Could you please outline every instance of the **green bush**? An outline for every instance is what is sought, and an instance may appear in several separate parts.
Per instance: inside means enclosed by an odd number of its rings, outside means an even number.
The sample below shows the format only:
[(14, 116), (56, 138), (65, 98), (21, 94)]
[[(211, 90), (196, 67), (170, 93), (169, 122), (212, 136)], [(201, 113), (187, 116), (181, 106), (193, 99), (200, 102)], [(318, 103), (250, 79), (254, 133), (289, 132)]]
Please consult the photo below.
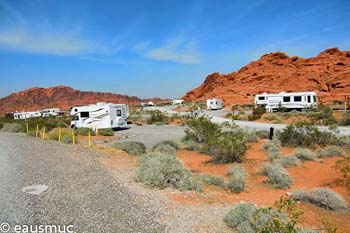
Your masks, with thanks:
[(307, 149), (297, 148), (293, 151), (295, 152), (292, 154), (300, 160), (303, 161), (313, 161), (317, 159), (317, 155), (311, 151)]
[(319, 104), (317, 107), (316, 112), (311, 116), (312, 120), (320, 124), (330, 125), (338, 123), (337, 122), (333, 115), (333, 110), (329, 107), (322, 104)]
[(147, 154), (140, 156), (140, 165), (137, 171), (135, 178), (136, 181), (141, 182), (148, 186), (163, 189), (169, 187), (173, 187), (182, 190), (193, 190), (200, 191), (201, 187), (200, 183), (193, 179), (189, 172), (183, 168), (182, 163), (176, 159), (176, 157), (170, 155), (154, 154)]
[(204, 117), (200, 116), (202, 117), (193, 118), (189, 120), (186, 124), (188, 128), (185, 131), (186, 134), (183, 140), (184, 141), (193, 141), (198, 143), (202, 143), (206, 144), (207, 143), (214, 137), (220, 134), (221, 132), (221, 127), (218, 125), (211, 122), (209, 118)]
[(158, 143), (154, 145), (153, 150), (160, 145), (168, 145), (174, 148), (174, 149), (178, 149), (179, 147), (178, 143), (174, 141), (170, 140), (165, 140), (163, 141)]
[[(73, 140), (72, 135), (72, 130), (70, 129), (65, 128), (61, 129), (61, 141), (64, 143), (68, 144), (72, 144)], [(51, 130), (46, 134), (46, 136), (49, 140), (53, 140), (58, 141), (59, 139), (59, 129), (57, 128), (55, 128)], [(78, 143), (77, 138), (75, 137), (75, 143)], [(75, 135), (76, 136), (76, 132), (74, 132)]]
[(221, 187), (225, 187), (225, 181), (222, 177), (214, 176), (206, 174), (204, 174), (200, 176), (200, 178), (205, 184), (210, 185)]
[(276, 189), (283, 189), (290, 188), (292, 184), (292, 179), (289, 174), (283, 167), (281, 164), (277, 163), (267, 163), (269, 164), (265, 164), (264, 168), (265, 170), (265, 174), (266, 174), (268, 178), (268, 182), (272, 184)]
[(161, 144), (156, 147), (155, 147), (153, 151), (158, 154), (166, 154), (176, 156), (176, 149), (171, 146), (168, 144)]
[(57, 121), (56, 127), (59, 128), (65, 128), (69, 127), (69, 123), (68, 123), (64, 121), (59, 121), (58, 123)]
[(256, 210), (255, 204), (251, 203), (241, 203), (243, 204), (238, 204), (225, 215), (224, 220), (226, 224), (230, 227), (234, 229), (239, 233), (255, 233), (254, 227), (252, 223), (252, 220)]
[(188, 150), (199, 151), (201, 150), (201, 145), (193, 140), (182, 140), (184, 139), (181, 140), (182, 144), (181, 147)]
[(317, 153), (320, 158), (325, 158), (341, 156), (343, 154), (343, 150), (339, 147), (335, 146), (327, 146), (322, 149), (317, 152), (319, 153)]
[(238, 165), (234, 165), (230, 167), (228, 173), (229, 180), (227, 186), (230, 190), (236, 193), (239, 193), (245, 190), (246, 184), (246, 179), (248, 175), (244, 168), (242, 166)]
[(16, 123), (4, 123), (2, 128), (1, 131), (5, 132), (16, 133), (25, 132), (25, 128), (22, 124)]
[(2, 122), (0, 122), (0, 131), (3, 127), (4, 123)]
[(89, 130), (91, 135), (91, 136), (95, 136), (95, 132), (89, 128), (78, 128), (77, 130), (77, 134), (83, 136), (88, 136)]
[(290, 156), (285, 156), (280, 159), (280, 161), (284, 168), (285, 167), (295, 167), (299, 165), (300, 165), (300, 160), (294, 155), (288, 155)]
[(265, 208), (261, 208), (256, 211), (253, 216), (253, 227), (256, 233), (257, 232), (292, 232), (294, 231), (289, 231), (287, 230), (287, 226), (289, 222), (288, 216), (283, 212), (278, 211), (271, 207), (267, 207)]
[(168, 124), (169, 118), (162, 113), (163, 112), (157, 111), (153, 111), (152, 110), (151, 115), (147, 120), (147, 124), (157, 124), (161, 125)]
[(349, 126), (350, 124), (350, 111), (346, 111), (342, 113), (342, 117), (339, 122), (339, 125), (344, 126)]
[(341, 196), (335, 192), (327, 188), (316, 188), (312, 190), (311, 195), (310, 194), (312, 203), (326, 209), (331, 210), (338, 210), (345, 209), (347, 208), (347, 204)]
[(299, 123), (290, 125), (278, 133), (278, 137), (282, 144), (282, 145), (286, 146), (303, 147), (310, 147), (316, 144), (327, 145), (336, 143), (337, 139), (333, 133), (329, 132), (322, 132), (316, 127), (309, 123), (305, 122), (301, 122)]
[(114, 136), (115, 133), (113, 129), (107, 128), (109, 129), (102, 129), (98, 130), (98, 134), (102, 136)]
[(262, 115), (266, 112), (266, 109), (263, 107), (256, 107), (254, 109), (253, 107), (253, 112), (251, 115), (250, 114), (248, 118), (250, 121), (254, 121), (260, 119)]
[(129, 154), (132, 155), (137, 155), (137, 156), (145, 153), (146, 151), (146, 147), (142, 142), (132, 141), (130, 142), (119, 142), (114, 144), (113, 147), (113, 148), (124, 151)]

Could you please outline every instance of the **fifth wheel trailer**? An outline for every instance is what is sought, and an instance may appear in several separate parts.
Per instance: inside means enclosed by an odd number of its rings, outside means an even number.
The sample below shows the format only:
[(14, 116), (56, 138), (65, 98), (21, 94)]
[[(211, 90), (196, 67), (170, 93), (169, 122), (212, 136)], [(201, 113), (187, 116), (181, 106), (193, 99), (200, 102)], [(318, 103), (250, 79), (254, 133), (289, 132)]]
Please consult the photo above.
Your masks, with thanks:
[(102, 102), (95, 105), (77, 106), (73, 107), (70, 114), (74, 117), (71, 123), (71, 128), (83, 128), (83, 127), (95, 129), (99, 129), (116, 128), (127, 125), (127, 119), (129, 114), (128, 111), (128, 106), (125, 104), (120, 104), (106, 103)]
[(35, 111), (31, 112), (15, 112), (13, 115), (15, 120), (24, 120), (34, 118), (41, 117), (42, 115), (43, 114), (39, 111)]

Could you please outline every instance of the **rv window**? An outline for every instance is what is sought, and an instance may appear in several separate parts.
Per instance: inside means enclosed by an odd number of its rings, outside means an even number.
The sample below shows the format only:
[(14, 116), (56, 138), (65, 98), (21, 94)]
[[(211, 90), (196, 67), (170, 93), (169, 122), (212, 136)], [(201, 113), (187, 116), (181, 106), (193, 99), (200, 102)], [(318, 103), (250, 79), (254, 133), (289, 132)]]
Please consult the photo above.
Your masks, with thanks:
[(81, 118), (89, 118), (89, 112), (81, 112), (80, 114)]
[(311, 96), (307, 96), (307, 102), (310, 103), (311, 103)]
[(284, 96), (283, 98), (283, 102), (290, 102), (290, 96)]
[(258, 97), (258, 100), (265, 100), (265, 97), (263, 95), (262, 97)]
[(117, 110), (117, 116), (121, 116), (122, 115), (122, 111), (121, 110)]
[(315, 104), (317, 102), (316, 97), (317, 96), (313, 96), (313, 100)]
[(300, 96), (294, 96), (294, 102), (301, 102), (302, 101), (302, 97)]

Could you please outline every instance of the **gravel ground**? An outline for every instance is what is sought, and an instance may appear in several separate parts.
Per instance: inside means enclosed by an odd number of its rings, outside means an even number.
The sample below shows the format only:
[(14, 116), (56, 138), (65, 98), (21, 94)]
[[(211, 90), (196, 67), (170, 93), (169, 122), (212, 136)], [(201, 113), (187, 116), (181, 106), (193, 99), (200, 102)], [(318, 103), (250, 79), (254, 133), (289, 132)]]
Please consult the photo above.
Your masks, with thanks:
[(118, 131), (117, 134), (123, 137), (120, 141), (140, 141), (145, 144), (147, 148), (152, 148), (155, 144), (164, 140), (173, 140), (178, 141), (185, 135), (184, 130), (185, 132), (185, 127), (181, 126), (166, 125), (162, 126), (149, 125), (141, 126), (134, 125), (130, 125), (130, 128), (128, 129)]
[[(163, 232), (164, 228), (159, 222), (160, 217), (158, 212), (145, 202), (142, 195), (137, 194), (106, 170), (97, 159), (107, 155), (76, 146), (65, 145), (50, 141), (43, 141), (21, 135), (0, 133), (0, 222), (7, 222), (12, 225), (19, 224), (31, 224), (35, 225), (50, 224), (73, 225), (75, 232), (89, 232), (93, 233), (102, 232)], [(21, 188), (34, 184), (43, 184), (49, 187), (48, 191), (38, 196), (34, 196), (21, 192)]]

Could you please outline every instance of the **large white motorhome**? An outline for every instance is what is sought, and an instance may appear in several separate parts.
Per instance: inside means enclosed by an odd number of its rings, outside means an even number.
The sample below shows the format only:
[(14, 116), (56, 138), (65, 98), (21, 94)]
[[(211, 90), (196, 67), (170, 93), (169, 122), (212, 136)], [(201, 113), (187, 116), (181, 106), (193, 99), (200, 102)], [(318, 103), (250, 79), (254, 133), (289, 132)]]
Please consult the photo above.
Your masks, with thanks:
[(75, 117), (71, 123), (71, 128), (80, 128), (85, 127), (94, 129), (99, 129), (116, 128), (127, 125), (128, 111), (128, 106), (125, 104), (120, 104), (106, 103), (102, 102), (95, 105), (77, 106), (73, 107), (70, 114)]
[(175, 105), (180, 105), (184, 104), (184, 100), (180, 99), (177, 99), (173, 100), (172, 104)]
[(61, 114), (60, 108), (53, 108), (49, 109), (44, 109), (40, 111), (42, 113), (42, 117), (58, 116)]
[(215, 98), (211, 99), (207, 99), (207, 110), (218, 110), (223, 108), (223, 101), (222, 99), (218, 99)]
[(40, 111), (34, 111), (32, 112), (15, 112), (13, 115), (15, 120), (24, 120), (34, 118), (41, 117), (42, 115)]
[(259, 94), (255, 96), (255, 106), (261, 106), (265, 107), (267, 111), (272, 112), (270, 111), (276, 110), (280, 108), (291, 109), (295, 109), (300, 110), (310, 108), (315, 108), (317, 105), (317, 96), (316, 92), (281, 92), (276, 94), (268, 93)]

